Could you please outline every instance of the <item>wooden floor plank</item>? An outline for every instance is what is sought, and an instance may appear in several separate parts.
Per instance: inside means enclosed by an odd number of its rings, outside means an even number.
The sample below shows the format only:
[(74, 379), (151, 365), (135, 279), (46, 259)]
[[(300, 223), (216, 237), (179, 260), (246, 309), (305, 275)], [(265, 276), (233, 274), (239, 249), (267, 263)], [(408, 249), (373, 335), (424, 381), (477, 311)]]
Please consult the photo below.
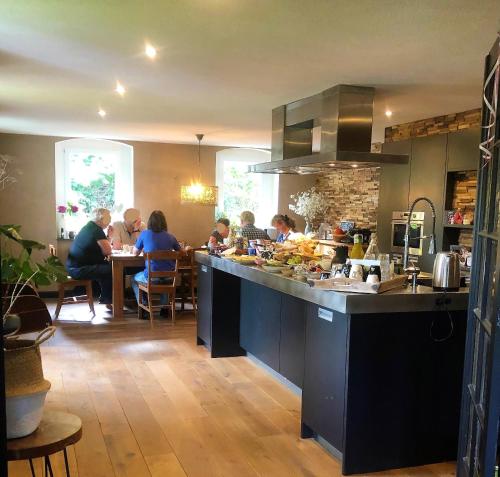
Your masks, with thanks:
[[(300, 398), (246, 357), (212, 359), (204, 347), (195, 345), (196, 322), (189, 313), (179, 313), (175, 327), (168, 320), (157, 320), (153, 330), (147, 321), (139, 321), (133, 314), (115, 322), (101, 305), (97, 305), (97, 317), (90, 321), (87, 307), (76, 305), (62, 312), (55, 337), (41, 346), (47, 378), (53, 383), (47, 399), (46, 409), (69, 411), (81, 416), (83, 424), (83, 439), (68, 449), (72, 475), (82, 477), (134, 476), (173, 477), (268, 477), (320, 476), (341, 477), (341, 464), (312, 439), (299, 439)], [(454, 475), (454, 463), (446, 463), (420, 467), (387, 471), (368, 475), (388, 477), (450, 477)], [(29, 477), (30, 473), (27, 462), (10, 462), (9, 475), (13, 477)], [(64, 475), (62, 454), (52, 458), (57, 475)], [(35, 463), (40, 476), (42, 468), (39, 458)]]

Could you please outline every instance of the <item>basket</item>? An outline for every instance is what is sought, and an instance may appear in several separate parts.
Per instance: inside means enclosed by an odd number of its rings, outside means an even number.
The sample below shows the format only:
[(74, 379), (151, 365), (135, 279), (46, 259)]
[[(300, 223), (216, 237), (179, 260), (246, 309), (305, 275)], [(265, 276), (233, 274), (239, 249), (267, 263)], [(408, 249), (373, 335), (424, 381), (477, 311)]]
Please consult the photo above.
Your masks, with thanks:
[(53, 325), (43, 330), (34, 340), (22, 339), (4, 339), (3, 345), (4, 349), (5, 375), (6, 398), (13, 397), (47, 391), (50, 387), (50, 382), (44, 379), (41, 357), (39, 346), (54, 335), (56, 329)]

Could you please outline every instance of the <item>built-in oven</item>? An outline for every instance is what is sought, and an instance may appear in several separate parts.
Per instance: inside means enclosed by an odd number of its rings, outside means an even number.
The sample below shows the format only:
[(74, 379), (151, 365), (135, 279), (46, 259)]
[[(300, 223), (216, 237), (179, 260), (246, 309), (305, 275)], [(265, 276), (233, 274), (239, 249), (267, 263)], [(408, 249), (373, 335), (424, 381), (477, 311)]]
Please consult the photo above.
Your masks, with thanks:
[[(392, 213), (391, 246), (391, 252), (401, 254), (404, 252), (405, 244), (405, 239), (406, 225), (408, 220), (409, 212), (399, 212), (397, 211)], [(424, 225), (425, 212), (412, 212), (412, 216), (410, 221), (409, 240), (409, 254), (412, 255), (421, 256), (423, 252), (423, 240), (420, 238), (424, 235), (423, 231)]]

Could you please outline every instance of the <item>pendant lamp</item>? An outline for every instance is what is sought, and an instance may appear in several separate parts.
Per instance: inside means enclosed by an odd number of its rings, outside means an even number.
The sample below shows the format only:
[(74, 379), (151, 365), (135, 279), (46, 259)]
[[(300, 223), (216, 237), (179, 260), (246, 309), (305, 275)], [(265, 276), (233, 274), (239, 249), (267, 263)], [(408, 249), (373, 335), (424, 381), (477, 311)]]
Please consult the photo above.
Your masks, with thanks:
[(195, 134), (198, 141), (198, 179), (191, 182), (191, 184), (181, 186), (181, 204), (187, 204), (210, 205), (210, 206), (217, 205), (218, 195), (218, 186), (208, 186), (203, 184), (201, 178), (201, 141), (205, 134)]

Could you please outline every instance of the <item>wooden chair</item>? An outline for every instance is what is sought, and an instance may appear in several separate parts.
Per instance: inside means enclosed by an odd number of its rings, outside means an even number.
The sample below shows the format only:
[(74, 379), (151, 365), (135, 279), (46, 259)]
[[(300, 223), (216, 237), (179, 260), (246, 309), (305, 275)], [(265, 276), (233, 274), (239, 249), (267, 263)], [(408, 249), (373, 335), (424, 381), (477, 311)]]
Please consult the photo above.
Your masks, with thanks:
[[(94, 301), (92, 287), (92, 279), (82, 280), (74, 279), (68, 274), (67, 281), (58, 283), (58, 297), (57, 304), (54, 316), (54, 320), (58, 318), (61, 309), (63, 305), (84, 303), (88, 303), (91, 312), (95, 317)], [(72, 290), (77, 287), (84, 287), (86, 291), (85, 295), (81, 295), (70, 297), (65, 297), (65, 290)], [(52, 256), (56, 256), (56, 249), (54, 245), (49, 244), (49, 251)]]
[[(21, 328), (15, 333), (18, 334), (31, 333), (31, 332), (44, 330), (48, 326), (52, 325), (52, 319), (45, 303), (39, 296), (34, 294), (30, 295), (23, 295), (18, 296), (18, 297), (10, 309), (10, 313), (19, 316), (21, 320)], [(5, 309), (9, 306), (10, 300), (10, 296), (3, 297), (4, 309)]]
[(194, 249), (189, 249), (186, 254), (180, 258), (178, 270), (179, 268), (181, 296), (180, 295), (181, 303), (181, 310), (183, 310), (188, 297), (192, 304), (192, 309), (196, 314), (196, 287), (197, 269), (194, 258)]
[[(156, 251), (158, 252), (145, 253), (147, 272), (148, 270), (148, 283), (138, 283), (139, 292), (138, 309), (138, 316), (141, 320), (143, 316), (143, 310), (148, 311), (151, 324), (153, 324), (154, 317), (153, 310), (168, 307), (171, 309), (172, 321), (175, 325), (175, 308), (176, 290), (178, 274), (178, 262), (181, 255), (179, 252), (171, 251)], [(174, 262), (174, 268), (170, 271), (152, 271), (151, 260), (168, 260)], [(153, 305), (153, 295), (158, 294), (168, 294), (168, 303), (165, 305)], [(143, 304), (144, 293), (147, 293), (147, 305)], [(163, 279), (169, 283), (154, 283), (158, 279)]]

